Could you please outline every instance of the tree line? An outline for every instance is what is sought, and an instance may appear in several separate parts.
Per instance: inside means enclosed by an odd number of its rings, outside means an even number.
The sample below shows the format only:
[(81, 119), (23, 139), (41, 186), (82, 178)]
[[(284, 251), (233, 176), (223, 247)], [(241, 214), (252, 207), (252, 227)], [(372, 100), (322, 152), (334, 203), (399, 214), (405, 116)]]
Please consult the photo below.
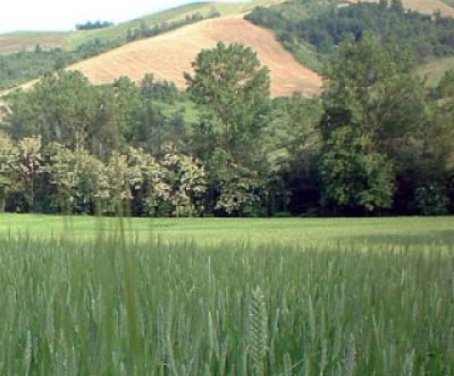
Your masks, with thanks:
[(152, 37), (188, 25), (207, 19), (216, 18), (221, 16), (220, 12), (213, 8), (206, 16), (199, 12), (189, 15), (182, 19), (168, 22), (163, 22), (152, 25), (147, 25), (146, 21), (141, 21), (140, 26), (137, 28), (128, 29), (126, 36), (126, 41), (129, 42), (141, 39)]
[(76, 30), (84, 31), (88, 30), (92, 30), (106, 28), (113, 26), (115, 24), (109, 21), (104, 21), (98, 20), (93, 22), (92, 21), (88, 21), (84, 23), (76, 24)]
[(1, 199), (5, 209), (11, 211), (91, 213), (99, 212), (109, 214), (121, 206), (134, 215), (209, 215), (226, 216), (319, 215), (444, 214), (454, 211), (454, 71), (448, 72), (436, 88), (429, 88), (414, 72), (415, 64), (411, 56), (391, 43), (383, 44), (375, 35), (366, 33), (360, 40), (350, 37), (334, 52), (325, 68), (325, 83), (320, 97), (308, 99), (299, 94), (286, 98), (270, 99), (269, 70), (261, 65), (255, 52), (245, 46), (218, 44), (215, 48), (202, 51), (193, 63), (194, 71), (185, 75), (188, 86), (187, 92), (178, 91), (172, 83), (157, 82), (149, 74), (139, 85), (123, 77), (111, 85), (98, 87), (91, 85), (79, 72), (64, 72), (48, 75), (29, 91), (11, 94), (8, 100), (12, 112), (3, 117), (0, 153), (1, 179)]
[(304, 13), (291, 12), (292, 7), (299, 4), (298, 0), (269, 8), (259, 7), (245, 17), (250, 21), (276, 31), (279, 38), (283, 43), (291, 48), (301, 44), (311, 44), (321, 56), (331, 53), (334, 47), (340, 44), (348, 33), (352, 35), (359, 41), (366, 32), (372, 33), (384, 43), (391, 41), (402, 48), (409, 49), (421, 62), (434, 57), (450, 56), (454, 54), (454, 19), (449, 17), (442, 17), (439, 12), (432, 15), (425, 15), (412, 11), (404, 10), (401, 0), (382, 0), (377, 3), (360, 3), (338, 8), (337, 3), (330, 7), (326, 7), (319, 15), (307, 18)]

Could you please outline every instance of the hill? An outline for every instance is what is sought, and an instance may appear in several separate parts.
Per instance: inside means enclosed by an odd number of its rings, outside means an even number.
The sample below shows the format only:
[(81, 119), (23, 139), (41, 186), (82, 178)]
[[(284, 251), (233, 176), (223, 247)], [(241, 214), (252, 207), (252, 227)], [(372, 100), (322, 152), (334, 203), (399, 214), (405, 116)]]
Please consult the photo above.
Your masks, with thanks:
[[(278, 0), (256, 0), (248, 2), (236, 3), (200, 2), (174, 8), (102, 29), (64, 33), (17, 33), (0, 36), (0, 54), (16, 51), (32, 51), (38, 43), (44, 50), (60, 47), (59, 54), (49, 50), (48, 55), (17, 54), (1, 64), (16, 72), (1, 80), (1, 87), (7, 88), (24, 83), (56, 67), (79, 61), (68, 68), (82, 71), (95, 83), (107, 83), (123, 75), (127, 75), (136, 81), (141, 79), (145, 73), (154, 73), (158, 79), (173, 81), (180, 87), (184, 86), (182, 72), (190, 70), (190, 64), (201, 49), (213, 47), (219, 39), (227, 43), (238, 42), (250, 46), (257, 51), (263, 63), (271, 68), (272, 92), (274, 96), (289, 94), (295, 90), (301, 90), (309, 95), (315, 93), (321, 84), (321, 78), (311, 70), (320, 71), (322, 58), (315, 52), (314, 47), (304, 41), (293, 38), (290, 42), (285, 39), (286, 33), (274, 30), (284, 48), (276, 42), (274, 34), (240, 19), (244, 15), (249, 14), (256, 6), (269, 7), (281, 3), (277, 8), (286, 9), (286, 15), (291, 18), (308, 19), (319, 15), (326, 11), (328, 3), (309, 0), (295, 4)], [(439, 10), (442, 15), (454, 17), (454, 9), (449, 0), (403, 0), (404, 7), (429, 14)], [(177, 28), (154, 37), (127, 43), (127, 34), (145, 27), (169, 25), (173, 24)], [(195, 16), (203, 18), (211, 17), (213, 13), (220, 17), (192, 23), (183, 27), (179, 26)], [(357, 2), (357, 0), (340, 0), (337, 4), (344, 5)], [(32, 64), (39, 56), (43, 61)], [(365, 0), (369, 2), (377, 2), (377, 0)], [(95, 55), (87, 60), (82, 59)]]
[[(444, 16), (454, 17), (454, 3), (449, 5), (448, 1), (438, 0), (402, 0), (403, 4), (405, 8), (425, 14), (432, 14), (438, 10)], [(377, 2), (377, 0), (347, 0), (346, 2), (350, 3), (367, 2)]]
[(70, 33), (62, 32), (14, 32), (16, 33), (11, 33), (0, 35), (0, 54), (17, 52), (20, 51), (26, 51), (33, 50), (38, 45), (46, 49), (61, 47), (62, 45), (68, 37)]
[(257, 6), (267, 7), (283, 1), (281, 0), (256, 0), (240, 3), (204, 2), (194, 3), (166, 10), (106, 28), (65, 33), (28, 32), (10, 33), (0, 37), (0, 89), (4, 91), (24, 84), (54, 70), (94, 56), (98, 56), (135, 40), (139, 40), (169, 32), (190, 24), (194, 24), (204, 19), (221, 17), (240, 16), (249, 12)]
[(215, 10), (221, 16), (228, 16), (246, 13), (250, 11), (257, 6), (268, 6), (284, 1), (282, 0), (254, 0), (237, 3), (209, 2), (197, 2), (169, 9), (151, 14), (132, 20), (120, 23), (107, 28), (91, 30), (66, 32), (35, 32), (31, 31), (23, 32), (17, 32), (0, 35), (0, 54), (22, 51), (28, 51), (33, 49), (38, 44), (44, 48), (62, 48), (69, 51), (74, 50), (85, 44), (100, 40), (107, 42), (113, 43), (117, 42), (124, 43), (128, 30), (139, 28), (143, 25), (149, 25), (167, 23), (183, 20), (187, 17), (196, 14), (206, 17)]
[(419, 67), (418, 72), (421, 76), (426, 77), (428, 85), (432, 86), (436, 86), (439, 82), (443, 75), (449, 70), (454, 69), (454, 57), (452, 56), (447, 58), (437, 59)]
[(247, 21), (237, 17), (226, 17), (218, 19), (207, 20), (175, 30), (159, 36), (131, 43), (101, 55), (70, 66), (68, 70), (78, 70), (87, 76), (92, 83), (99, 84), (111, 82), (122, 76), (127, 76), (134, 80), (138, 81), (147, 73), (153, 73), (157, 79), (173, 81), (180, 87), (184, 87), (183, 71), (191, 71), (191, 63), (202, 49), (214, 47), (219, 40), (228, 43), (241, 43), (251, 47), (257, 52), (262, 63), (270, 68), (271, 72), (272, 90), (272, 96), (290, 95), (293, 91), (301, 91), (307, 94), (315, 94), (321, 86), (321, 76), (299, 64), (294, 58), (275, 38), (272, 32), (254, 25)]
[[(447, 16), (439, 16), (433, 17), (417, 12), (404, 12), (401, 6), (389, 3), (385, 6), (376, 2), (359, 2), (335, 9), (331, 7), (320, 8), (318, 14), (312, 9), (313, 3), (304, 3), (302, 6), (300, 1), (289, 1), (282, 4), (268, 8), (257, 8), (245, 17), (255, 24), (274, 31), (278, 37), (280, 42), (302, 62), (313, 69), (318, 69), (312, 62), (301, 58), (307, 50), (314, 51), (319, 62), (325, 60), (345, 39), (346, 35), (351, 35), (355, 40), (359, 40), (367, 33), (373, 33), (384, 43), (394, 43), (398, 48), (405, 49), (421, 64), (441, 58), (454, 56), (454, 18)], [(312, 16), (308, 17), (307, 12), (311, 12)]]

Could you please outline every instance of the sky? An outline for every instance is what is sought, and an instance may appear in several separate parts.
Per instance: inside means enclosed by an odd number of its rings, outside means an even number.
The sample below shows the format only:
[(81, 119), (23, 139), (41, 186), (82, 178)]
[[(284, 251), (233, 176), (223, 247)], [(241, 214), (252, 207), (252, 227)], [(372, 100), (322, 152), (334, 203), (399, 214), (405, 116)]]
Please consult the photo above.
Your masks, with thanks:
[[(104, 0), (13, 0), (5, 2), (0, 11), (0, 33), (17, 31), (42, 30), (74, 30), (75, 24), (98, 20), (115, 22), (116, 23), (133, 19), (161, 10), (184, 4), (199, 1), (197, 0)], [(222, 0), (230, 2), (238, 2), (238, 0)]]

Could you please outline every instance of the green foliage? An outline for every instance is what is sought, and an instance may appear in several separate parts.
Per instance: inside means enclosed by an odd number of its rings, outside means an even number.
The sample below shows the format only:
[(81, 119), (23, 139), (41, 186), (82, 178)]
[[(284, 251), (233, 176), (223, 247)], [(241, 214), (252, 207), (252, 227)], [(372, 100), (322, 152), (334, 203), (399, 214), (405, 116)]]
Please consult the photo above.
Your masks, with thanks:
[(256, 53), (248, 47), (237, 44), (226, 46), (220, 41), (215, 48), (208, 50), (203, 50), (197, 57), (193, 64), (195, 73), (192, 77), (189, 73), (184, 73), (188, 84), (188, 91), (195, 102), (205, 106), (220, 120), (222, 128), (220, 132), (221, 142), (219, 146), (236, 157), (241, 156), (241, 151), (251, 148), (260, 128), (259, 118), (267, 108), (270, 92), (270, 82), (268, 68), (262, 67)]
[(13, 184), (11, 171), (14, 165), (14, 157), (16, 154), (16, 150), (12, 140), (6, 134), (0, 133), (0, 210), (4, 212), (5, 206), (5, 201), (8, 194), (11, 189)]
[(13, 114), (8, 120), (11, 134), (16, 138), (39, 134), (45, 144), (55, 141), (72, 148), (84, 147), (87, 142), (87, 137), (97, 118), (100, 104), (96, 95), (96, 90), (80, 72), (62, 72), (55, 74), (47, 75), (30, 91), (14, 95), (11, 101)]
[(10, 163), (9, 171), (13, 182), (13, 186), (12, 191), (19, 196), (17, 203), (18, 211), (33, 211), (38, 185), (38, 176), (46, 171), (46, 166), (44, 166), (44, 159), (42, 153), (42, 147), (41, 138), (37, 137), (31, 138), (24, 138), (17, 143), (16, 153)]
[(33, 51), (22, 51), (0, 55), (0, 90), (16, 87), (44, 75), (48, 75), (78, 61), (97, 55), (120, 46), (120, 43), (98, 39), (94, 39), (80, 45), (75, 50), (66, 50), (61, 48), (47, 49), (43, 48), (37, 43)]
[(262, 133), (263, 146), (272, 167), (275, 171), (296, 171), (309, 175), (313, 169), (320, 150), (320, 135), (317, 126), (321, 116), (321, 108), (319, 99), (305, 99), (300, 93), (296, 93), (290, 98), (281, 98), (274, 100), (269, 116), (269, 120)]
[(417, 207), (422, 215), (446, 215), (448, 212), (448, 199), (444, 191), (441, 187), (434, 185), (430, 185), (427, 187), (420, 187), (416, 189), (415, 195)]
[(214, 211), (223, 216), (262, 216), (264, 211), (262, 197), (266, 190), (265, 183), (259, 177), (256, 171), (249, 169), (243, 165), (234, 162), (231, 156), (221, 149), (217, 148), (208, 163), (210, 187), (212, 187), (215, 198), (215, 202)]
[(101, 191), (105, 173), (103, 164), (83, 149), (73, 151), (58, 144), (53, 144), (50, 148), (50, 171), (52, 178), (52, 182), (56, 187), (56, 195), (55, 200), (58, 211), (66, 213), (93, 213), (97, 199), (102, 197)]
[(77, 60), (72, 54), (59, 49), (54, 49), (48, 51), (18, 52), (10, 54), (0, 55), (0, 89), (7, 89), (16, 86), (63, 67)]
[(175, 154), (171, 152), (166, 154), (162, 162), (162, 164), (166, 170), (166, 182), (169, 188), (169, 195), (168, 199), (171, 204), (172, 210), (172, 215), (177, 217), (184, 216), (190, 216), (203, 213), (204, 207), (204, 196), (206, 189), (205, 172), (202, 162), (189, 156)]
[(324, 151), (320, 168), (320, 173), (323, 184), (323, 194), (327, 204), (333, 202), (342, 207), (352, 208), (363, 207), (369, 212), (373, 212), (377, 208), (390, 208), (392, 204), (394, 191), (392, 166), (387, 158), (383, 155), (373, 151), (371, 141), (367, 136), (362, 134), (350, 126), (346, 126), (335, 129), (324, 147)]
[[(447, 186), (448, 210), (452, 210), (453, 190), (449, 182), (454, 170), (453, 137), (453, 75), (448, 72), (435, 87), (427, 88), (424, 81), (413, 73), (414, 61), (393, 43), (384, 44), (372, 34), (366, 34), (358, 41), (349, 36), (332, 55), (325, 69), (325, 84), (321, 98), (306, 99), (297, 93), (290, 98), (269, 99), (269, 73), (259, 62), (254, 51), (241, 45), (219, 46), (201, 52), (194, 63), (195, 74), (186, 76), (189, 86), (188, 93), (180, 91), (172, 83), (156, 81), (150, 74), (138, 85), (127, 78), (121, 78), (111, 85), (95, 87), (80, 73), (64, 72), (48, 75), (28, 91), (11, 93), (1, 108), (2, 150), (0, 150), (2, 207), (9, 211), (18, 211), (113, 214), (118, 211), (139, 216), (261, 216), (282, 213), (311, 216), (321, 213), (354, 214), (380, 214), (384, 208), (388, 213), (413, 214), (421, 212), (417, 187)], [(38, 134), (41, 144), (38, 173), (20, 177), (18, 144), (27, 139), (35, 139)]]
[(449, 56), (454, 54), (453, 40), (454, 20), (438, 15), (434, 18), (430, 16), (404, 10), (400, 0), (393, 0), (389, 6), (383, 2), (377, 4), (364, 2), (341, 7), (325, 5), (319, 16), (312, 12), (313, 17), (308, 17), (309, 12), (304, 2), (294, 1), (268, 8), (258, 8), (246, 17), (247, 19), (257, 24), (273, 29), (290, 51), (301, 51), (300, 45), (310, 44), (316, 48), (319, 54), (323, 55), (332, 52), (335, 47), (345, 40), (345, 35), (352, 34), (358, 42), (367, 32), (371, 32), (384, 42), (392, 41), (401, 48), (409, 49), (421, 61), (433, 57)]
[(81, 24), (77, 24), (76, 27), (77, 30), (89, 30), (100, 29), (110, 27), (115, 25), (111, 22), (98, 20), (94, 22), (89, 21), (85, 23)]
[[(412, 73), (413, 63), (404, 55), (396, 53), (396, 48), (391, 45), (383, 48), (378, 40), (371, 35), (367, 35), (359, 42), (355, 43), (352, 38), (346, 40), (332, 57), (326, 70), (327, 76), (323, 98), (324, 113), (320, 125), (325, 147), (322, 153), (322, 183), (326, 197), (342, 205), (353, 202), (351, 194), (346, 194), (354, 185), (351, 180), (355, 175), (361, 180), (372, 174), (375, 178), (366, 178), (369, 186), (382, 187), (368, 192), (367, 197), (356, 201), (372, 207), (389, 207), (393, 181), (397, 181), (396, 187), (398, 197), (403, 191), (412, 190), (408, 185), (426, 184), (430, 181), (441, 181), (446, 178), (450, 147), (438, 135), (450, 136), (441, 121), (437, 120), (438, 105), (428, 98), (422, 81)], [(344, 165), (337, 160), (341, 156), (350, 162)], [(362, 169), (354, 166), (364, 166), (365, 174), (361, 173)], [(372, 205), (374, 194), (377, 201)], [(338, 165), (334, 171), (329, 170)]]

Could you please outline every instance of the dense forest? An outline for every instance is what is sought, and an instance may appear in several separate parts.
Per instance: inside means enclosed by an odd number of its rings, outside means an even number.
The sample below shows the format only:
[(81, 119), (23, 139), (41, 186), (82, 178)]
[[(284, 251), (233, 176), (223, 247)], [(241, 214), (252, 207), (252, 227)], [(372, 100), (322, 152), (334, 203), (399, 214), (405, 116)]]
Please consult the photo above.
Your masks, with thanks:
[(324, 55), (331, 53), (334, 47), (342, 42), (347, 34), (353, 35), (356, 40), (360, 40), (365, 32), (373, 33), (381, 41), (385, 43), (391, 41), (397, 46), (408, 50), (421, 62), (434, 57), (454, 56), (454, 19), (441, 16), (438, 12), (431, 16), (422, 14), (404, 9), (400, 0), (382, 0), (377, 3), (359, 3), (339, 8), (335, 6), (327, 9), (314, 17), (307, 17), (306, 13), (293, 12), (294, 8), (303, 6), (312, 1), (306, 0), (295, 0), (271, 8), (258, 7), (245, 18), (256, 24), (264, 26), (275, 31), (282, 42), (292, 51), (297, 51), (299, 46), (308, 44), (316, 50), (322, 59)]
[(111, 85), (96, 87), (79, 73), (62, 71), (47, 75), (30, 90), (11, 93), (7, 99), (9, 109), (2, 118), (0, 144), (0, 206), (8, 211), (54, 213), (114, 213), (120, 209), (137, 216), (227, 216), (445, 214), (454, 212), (454, 71), (447, 72), (436, 88), (428, 88), (422, 79), (414, 73), (415, 60), (393, 42), (383, 43), (375, 34), (365, 33), (361, 38), (347, 37), (331, 55), (326, 67), (326, 80), (320, 98), (307, 99), (298, 93), (290, 98), (270, 98), (269, 70), (261, 65), (254, 51), (243, 46), (218, 44), (216, 48), (202, 51), (193, 64), (194, 74), (185, 74), (189, 90), (182, 92), (169, 82), (156, 82), (150, 74), (139, 85), (124, 77)]

